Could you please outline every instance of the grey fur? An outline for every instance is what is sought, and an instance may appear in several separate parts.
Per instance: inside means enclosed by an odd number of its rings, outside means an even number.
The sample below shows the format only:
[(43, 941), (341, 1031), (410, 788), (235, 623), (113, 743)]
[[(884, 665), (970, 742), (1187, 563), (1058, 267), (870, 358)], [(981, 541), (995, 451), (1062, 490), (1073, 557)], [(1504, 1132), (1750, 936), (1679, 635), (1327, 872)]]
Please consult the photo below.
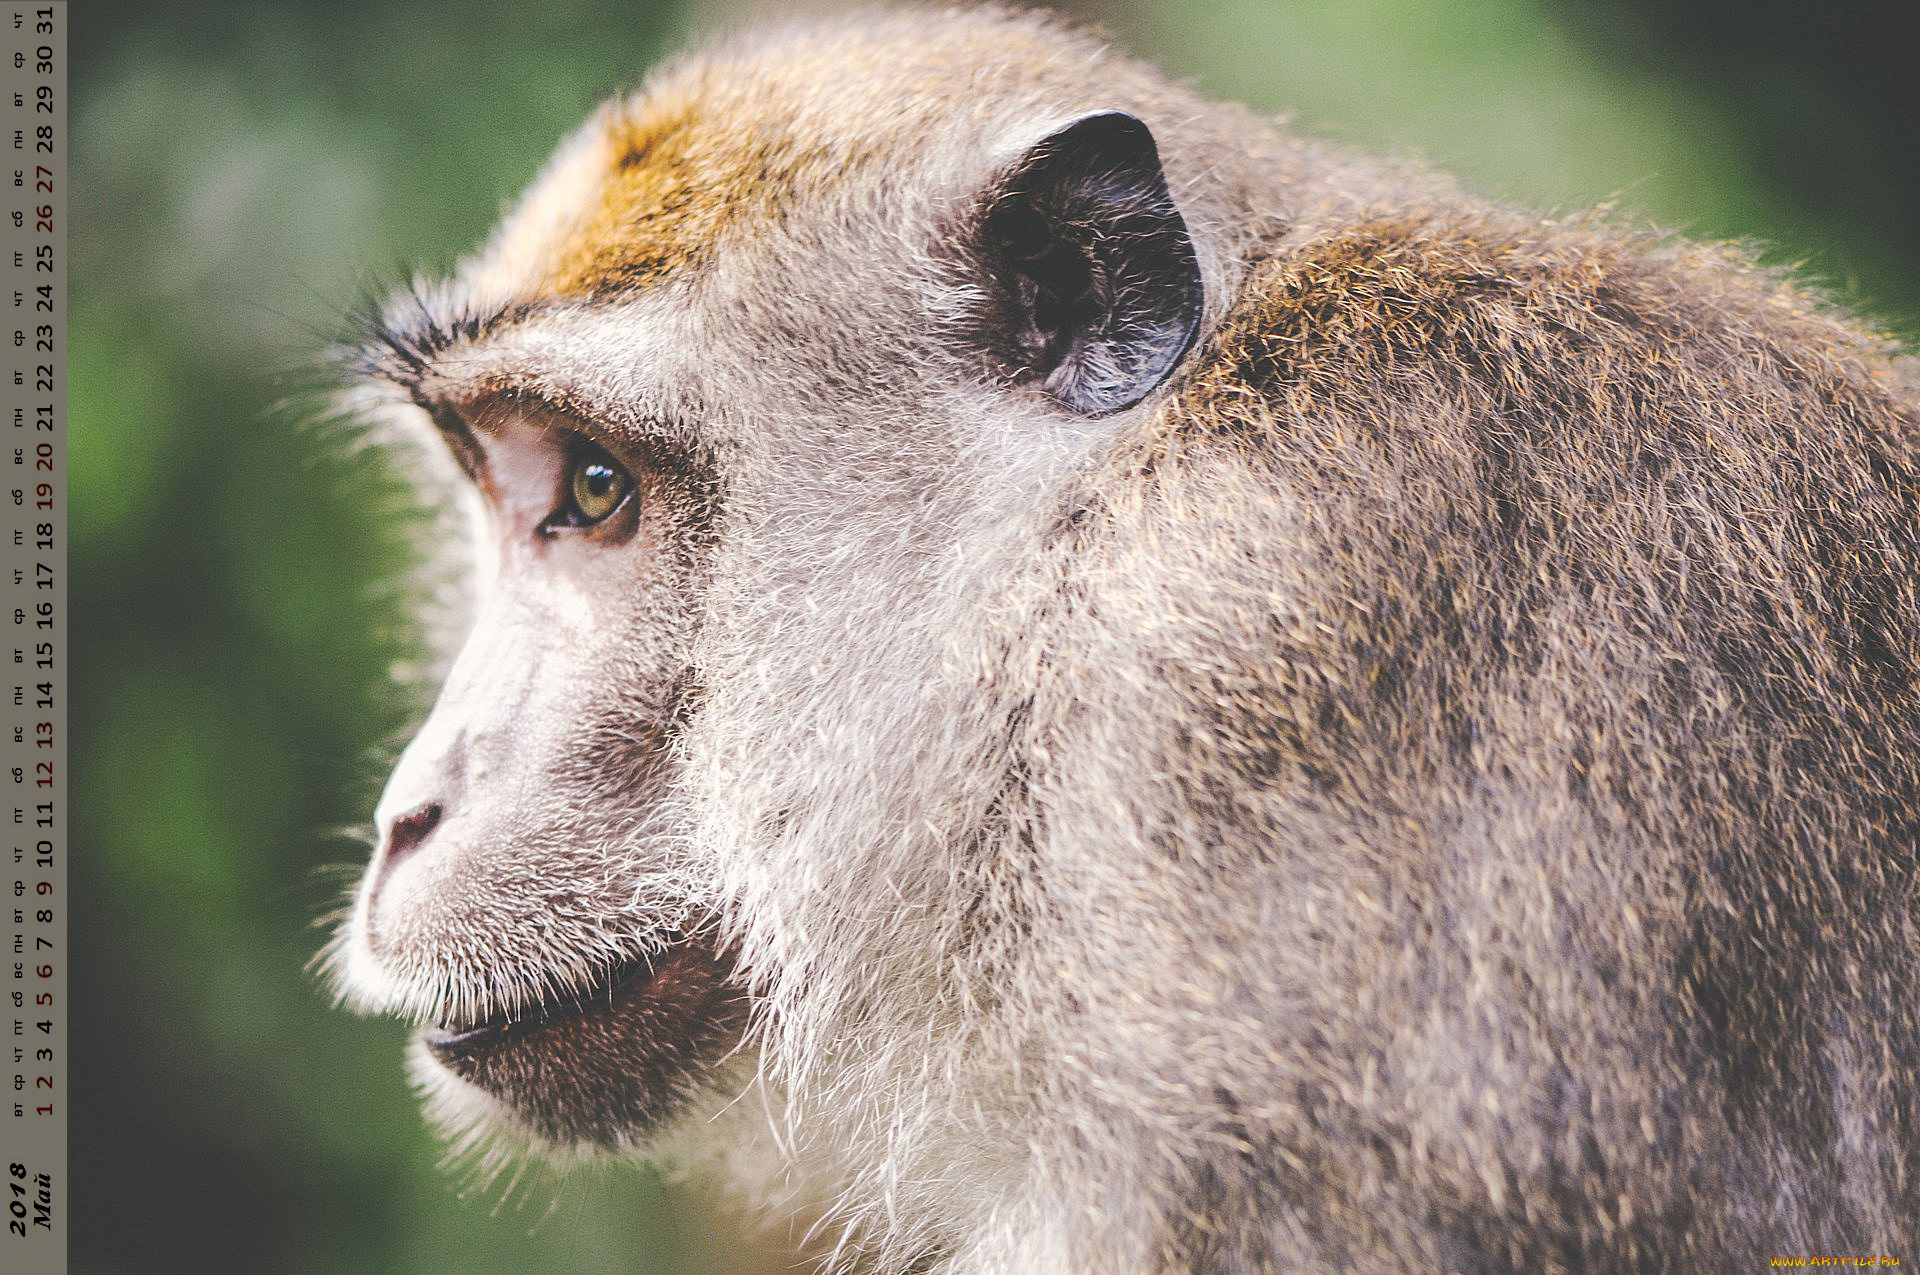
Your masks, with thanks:
[[(1913, 363), (1799, 285), (1731, 251), (1657, 239), (1597, 218), (1551, 221), (1470, 198), (1445, 181), (1285, 136), (1042, 19), (985, 11), (867, 18), (765, 34), (669, 69), (656, 85), (773, 155), (750, 214), (656, 278), (535, 303), (498, 266), (539, 199), (452, 283), (388, 317), (438, 332), (430, 357), (379, 342), (372, 369), (418, 398), (506, 388), (560, 402), (635, 456), (661, 456), (656, 565), (608, 549), (599, 580), (622, 636), (577, 650), (511, 625), (476, 638), (543, 709), (511, 724), (458, 664), (434, 732), (484, 737), (533, 803), (444, 853), (467, 856), (462, 913), (431, 896), (380, 955), (365, 947), (366, 895), (340, 945), (343, 984), (359, 1003), (427, 1019), (521, 1004), (709, 915), (751, 992), (751, 1048), (698, 1087), (731, 1131), (768, 1112), (764, 1159), (847, 1228), (841, 1255), (887, 1272), (1672, 1271), (1756, 1269), (1770, 1253), (1904, 1253), (1919, 1230), (1915, 874), (1920, 815), (1919, 393)], [(1152, 128), (1208, 297), (1200, 338), (1170, 382), (1134, 409), (1087, 420), (982, 356), (974, 334), (988, 292), (967, 234), (997, 173), (1066, 119), (1124, 109)], [(457, 1085), (419, 1061), (447, 1123), (553, 1149), (552, 1130)], [(505, 566), (493, 596), (518, 615), (548, 604), (540, 570)], [(472, 776), (442, 747), (418, 791)], [(657, 750), (608, 747), (624, 712)], [(830, 152), (823, 167), (778, 162), (793, 147)], [(590, 724), (568, 719), (569, 698), (598, 697)]]

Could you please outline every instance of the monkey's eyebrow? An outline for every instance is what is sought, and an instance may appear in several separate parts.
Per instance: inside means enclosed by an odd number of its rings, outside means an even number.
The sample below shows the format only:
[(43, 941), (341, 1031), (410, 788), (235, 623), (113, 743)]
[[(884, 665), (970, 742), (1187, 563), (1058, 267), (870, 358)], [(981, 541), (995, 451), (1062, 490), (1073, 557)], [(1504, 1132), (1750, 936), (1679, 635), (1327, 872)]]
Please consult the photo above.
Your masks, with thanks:
[(382, 307), (364, 309), (353, 318), (360, 338), (349, 354), (350, 370), (364, 380), (379, 382), (400, 389), (428, 415), (469, 477), (479, 479), (484, 453), (464, 412), (430, 388), (440, 356), (456, 346), (479, 343), (503, 328), (533, 314), (542, 307), (523, 302), (480, 310), (428, 294), (417, 282)]
[(467, 301), (425, 291), (417, 283), (379, 309), (368, 308), (355, 316), (360, 339), (349, 351), (349, 368), (361, 381), (400, 391), (428, 416), (470, 478), (483, 481), (485, 452), (480, 440), (491, 431), (491, 411), (536, 405), (557, 416), (604, 424), (634, 417), (633, 398), (609, 398), (572, 373), (565, 358), (555, 363), (553, 350), (528, 351), (515, 348), (515, 330), (551, 316), (592, 313), (577, 302), (520, 299), (482, 309)]
[(509, 304), (482, 311), (429, 296), (416, 283), (383, 307), (362, 309), (351, 319), (359, 338), (349, 357), (352, 370), (367, 379), (388, 382), (412, 393), (426, 379), (439, 355), (459, 344), (478, 341), (527, 311), (528, 307)]

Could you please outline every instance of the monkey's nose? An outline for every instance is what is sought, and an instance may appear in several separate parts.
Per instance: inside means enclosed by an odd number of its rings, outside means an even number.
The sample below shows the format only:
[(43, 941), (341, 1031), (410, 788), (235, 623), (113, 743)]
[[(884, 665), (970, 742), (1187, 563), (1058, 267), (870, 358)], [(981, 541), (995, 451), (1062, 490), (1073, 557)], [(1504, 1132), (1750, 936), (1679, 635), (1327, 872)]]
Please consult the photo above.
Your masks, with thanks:
[(381, 872), (383, 877), (425, 842), (442, 818), (443, 809), (438, 801), (428, 801), (407, 814), (395, 820), (387, 832), (382, 850)]

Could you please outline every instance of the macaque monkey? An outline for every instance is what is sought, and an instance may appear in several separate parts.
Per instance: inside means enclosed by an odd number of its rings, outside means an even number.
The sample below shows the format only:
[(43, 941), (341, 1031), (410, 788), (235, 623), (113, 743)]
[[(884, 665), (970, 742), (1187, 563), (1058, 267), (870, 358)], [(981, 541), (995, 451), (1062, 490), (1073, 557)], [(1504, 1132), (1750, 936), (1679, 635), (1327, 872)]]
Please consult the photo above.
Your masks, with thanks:
[(1887, 341), (1737, 249), (1663, 239), (1600, 216), (1544, 219), (1218, 106), (1049, 18), (988, 9), (863, 15), (760, 33), (669, 65), (568, 139), (489, 242), (444, 282), (419, 281), (370, 322), (358, 369), (471, 509), (474, 623), (377, 809), (378, 848), (333, 953), (345, 998), (418, 1024), (411, 1065), (435, 1121), (483, 1157), (712, 1144), (843, 1229), (838, 1259), (866, 1270), (950, 1275), (1754, 1271), (1776, 1252), (1920, 1254), (1920, 692), (1920, 382)]

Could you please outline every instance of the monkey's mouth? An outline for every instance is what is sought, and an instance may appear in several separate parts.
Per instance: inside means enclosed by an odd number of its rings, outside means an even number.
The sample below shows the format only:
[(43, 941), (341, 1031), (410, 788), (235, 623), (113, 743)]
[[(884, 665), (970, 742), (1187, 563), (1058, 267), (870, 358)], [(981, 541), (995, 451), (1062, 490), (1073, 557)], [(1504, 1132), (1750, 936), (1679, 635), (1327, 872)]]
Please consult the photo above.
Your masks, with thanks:
[(535, 1003), (519, 1010), (503, 1011), (464, 1027), (442, 1021), (425, 1027), (421, 1038), (435, 1052), (483, 1048), (510, 1032), (522, 1032), (537, 1029), (552, 1021), (572, 1015), (585, 1015), (610, 1011), (636, 979), (651, 980), (658, 954), (651, 954), (613, 969), (608, 975), (576, 994)]
[(703, 1074), (741, 1039), (746, 1019), (745, 996), (732, 981), (733, 961), (709, 936), (689, 934), (614, 969), (586, 989), (556, 996), (474, 1022), (440, 1022), (422, 1029), (420, 1043), (439, 1066), (503, 1103), (514, 1117), (551, 1142), (620, 1145), (656, 1126), (674, 1111)]

